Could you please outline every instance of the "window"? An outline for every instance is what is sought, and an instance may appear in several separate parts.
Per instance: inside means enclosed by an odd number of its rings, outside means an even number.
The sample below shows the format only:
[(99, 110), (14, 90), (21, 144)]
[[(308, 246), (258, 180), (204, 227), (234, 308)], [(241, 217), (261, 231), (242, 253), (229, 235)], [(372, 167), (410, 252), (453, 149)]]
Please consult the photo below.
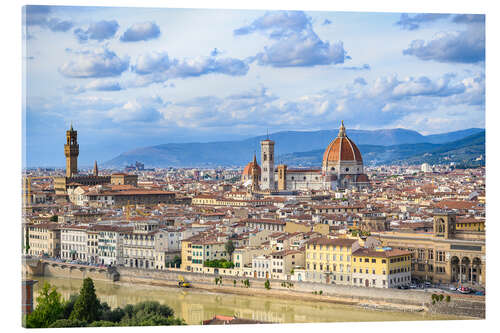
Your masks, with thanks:
[(372, 259), (371, 261), (372, 263), (376, 263), (376, 259)]
[(428, 258), (429, 260), (433, 260), (434, 258), (434, 251), (431, 249), (429, 249), (428, 252)]

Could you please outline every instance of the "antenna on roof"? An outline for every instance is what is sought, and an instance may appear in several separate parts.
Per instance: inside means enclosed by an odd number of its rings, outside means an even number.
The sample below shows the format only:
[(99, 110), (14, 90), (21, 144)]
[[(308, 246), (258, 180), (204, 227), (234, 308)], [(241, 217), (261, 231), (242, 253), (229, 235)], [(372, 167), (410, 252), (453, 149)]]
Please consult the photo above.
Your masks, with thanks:
[(269, 140), (269, 130), (267, 127), (267, 140)]

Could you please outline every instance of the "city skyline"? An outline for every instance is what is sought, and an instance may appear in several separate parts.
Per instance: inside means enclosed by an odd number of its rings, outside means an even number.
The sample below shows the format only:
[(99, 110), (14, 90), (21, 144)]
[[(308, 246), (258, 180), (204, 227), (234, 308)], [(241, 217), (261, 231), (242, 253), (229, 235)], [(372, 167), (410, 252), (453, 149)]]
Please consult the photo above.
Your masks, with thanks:
[(106, 160), (124, 151), (139, 147), (173, 142), (236, 140), (256, 135), (287, 130), (335, 130), (342, 118), (354, 129), (407, 128), (427, 135), (474, 127), (485, 127), (484, 15), (280, 11), (97, 7), (54, 7), (28, 6), (24, 27), (26, 96), (25, 142), (29, 165), (62, 164), (64, 158), (60, 144), (71, 121), (83, 135), (80, 141), (86, 148), (91, 159)]

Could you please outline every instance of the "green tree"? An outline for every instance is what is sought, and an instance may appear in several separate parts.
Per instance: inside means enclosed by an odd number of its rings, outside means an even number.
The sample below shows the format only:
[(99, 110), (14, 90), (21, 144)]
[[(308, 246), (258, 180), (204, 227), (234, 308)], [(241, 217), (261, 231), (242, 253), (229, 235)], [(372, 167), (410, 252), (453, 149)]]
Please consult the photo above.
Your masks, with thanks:
[(271, 289), (270, 283), (269, 279), (267, 279), (264, 284), (265, 288), (269, 290), (270, 289)]
[[(124, 310), (119, 307), (111, 310), (112, 309), (105, 309), (103, 305), (103, 308), (102, 313), (100, 317), (100, 321), (104, 321), (117, 323), (126, 315)], [(102, 303), (106, 305), (108, 304), (104, 303)]]
[(233, 241), (229, 239), (225, 244), (225, 249), (227, 253), (228, 253), (230, 258), (231, 258), (233, 251), (234, 253), (235, 247)]
[(120, 326), (118, 325), (120, 324), (116, 323), (110, 321), (100, 320), (99, 321), (95, 321), (88, 325), (88, 327), (109, 327)]
[(101, 310), (101, 305), (95, 293), (95, 289), (93, 281), (91, 278), (85, 278), (80, 293), (75, 303), (69, 319), (76, 319), (90, 323), (99, 319)]
[(26, 317), (26, 328), (46, 328), (59, 319), (62, 319), (64, 305), (62, 299), (55, 286), (51, 286), (49, 283), (45, 282), (37, 298), (36, 297), (37, 305), (33, 312)]
[(184, 321), (174, 317), (174, 311), (168, 306), (159, 304), (159, 302), (153, 301), (149, 301), (145, 302), (142, 302), (132, 306), (127, 304), (124, 309), (125, 315), (120, 322), (120, 326), (147, 326), (170, 325), (185, 325)]
[(50, 221), (53, 222), (58, 222), (58, 215), (54, 215), (50, 217)]
[(64, 303), (63, 312), (63, 318), (69, 318), (74, 307), (74, 305), (79, 295), (77, 294), (71, 294), (68, 300)]
[(51, 324), (49, 327), (52, 328), (56, 328), (75, 327), (86, 327), (87, 325), (87, 323), (86, 322), (75, 319), (71, 320), (72, 319), (59, 319)]
[(25, 254), (28, 254), (29, 252), (30, 247), (29, 242), (29, 229), (27, 226), (25, 234), (25, 244), (24, 248), (25, 250)]

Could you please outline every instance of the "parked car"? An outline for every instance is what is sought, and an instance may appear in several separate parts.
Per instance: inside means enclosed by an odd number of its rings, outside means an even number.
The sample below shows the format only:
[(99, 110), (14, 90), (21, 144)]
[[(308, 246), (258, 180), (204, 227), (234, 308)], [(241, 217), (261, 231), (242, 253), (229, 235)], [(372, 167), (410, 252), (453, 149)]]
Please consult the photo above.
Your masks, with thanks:
[(415, 284), (411, 284), (409, 287), (412, 289), (416, 289), (417, 287), (417, 285)]
[(460, 293), (465, 294), (470, 294), (471, 292), (471, 290), (467, 287), (461, 286), (463, 287), (461, 287), (457, 289)]
[(449, 289), (451, 291), (455, 291), (458, 289), (454, 286), (450, 286)]

